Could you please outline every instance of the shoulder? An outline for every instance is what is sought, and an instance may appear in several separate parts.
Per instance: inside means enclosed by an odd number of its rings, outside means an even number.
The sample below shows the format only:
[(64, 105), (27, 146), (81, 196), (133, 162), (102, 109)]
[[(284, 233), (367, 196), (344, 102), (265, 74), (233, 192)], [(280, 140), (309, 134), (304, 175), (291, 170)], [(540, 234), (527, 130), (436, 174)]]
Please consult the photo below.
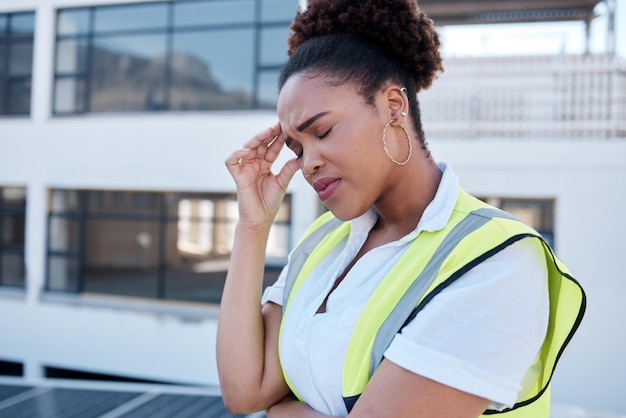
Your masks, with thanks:
[(498, 404), (510, 405), (514, 403), (524, 375), (533, 362), (545, 336), (549, 313), (546, 260), (543, 249), (535, 243), (536, 239), (523, 239), (509, 246), (473, 268), (447, 287), (429, 302), (392, 342), (384, 356), (400, 366), (419, 374), (461, 390), (480, 395)]

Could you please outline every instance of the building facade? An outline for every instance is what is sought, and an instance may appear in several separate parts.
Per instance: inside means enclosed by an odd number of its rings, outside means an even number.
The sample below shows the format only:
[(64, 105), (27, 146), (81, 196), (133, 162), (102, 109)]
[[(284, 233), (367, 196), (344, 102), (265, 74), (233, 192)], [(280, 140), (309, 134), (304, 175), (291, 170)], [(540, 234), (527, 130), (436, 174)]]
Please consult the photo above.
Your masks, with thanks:
[[(33, 381), (58, 377), (91, 376), (210, 386), (217, 385), (214, 345), (219, 304), (237, 212), (234, 186), (223, 160), (253, 134), (275, 123), (276, 77), (285, 58), (288, 25), (295, 12), (298, 0), (180, 0), (176, 1), (80, 0), (4, 0), (0, 5), (0, 313), (0, 373)], [(587, 317), (555, 376), (554, 401), (626, 413), (626, 404), (619, 391), (626, 385), (626, 363), (620, 354), (626, 349), (626, 337), (604, 331), (626, 312), (618, 297), (626, 293), (619, 255), (626, 225), (620, 214), (626, 203), (626, 66), (615, 55), (445, 60), (446, 70), (429, 91), (420, 94), (425, 130), (434, 158), (450, 162), (468, 191), (522, 217), (543, 233), (586, 288), (590, 300)], [(273, 229), (267, 255), (266, 283), (275, 278), (290, 249), (322, 208), (301, 175), (296, 175)], [(588, 360), (602, 358), (601, 366)]]

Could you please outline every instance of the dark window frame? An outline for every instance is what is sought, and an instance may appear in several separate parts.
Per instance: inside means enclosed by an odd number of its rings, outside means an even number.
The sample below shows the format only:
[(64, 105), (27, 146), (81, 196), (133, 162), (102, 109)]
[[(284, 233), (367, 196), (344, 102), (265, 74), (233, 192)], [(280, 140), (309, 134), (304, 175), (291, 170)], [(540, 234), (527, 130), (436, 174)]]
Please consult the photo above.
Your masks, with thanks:
[[(23, 11), (19, 12), (1, 13), (0, 14), (7, 19), (5, 28), (0, 28), (0, 59), (3, 63), (4, 71), (0, 75), (0, 82), (2, 94), (0, 94), (0, 116), (30, 116), (31, 111), (32, 91), (32, 77), (33, 69), (32, 67), (33, 57), (31, 57), (31, 66), (29, 71), (16, 74), (10, 74), (11, 58), (11, 47), (20, 44), (30, 44), (34, 54), (34, 28), (32, 33), (24, 34), (17, 34), (12, 32), (12, 22), (17, 17), (28, 15), (35, 17), (35, 12), (31, 11)], [(27, 110), (19, 111), (11, 111), (11, 86), (19, 86), (24, 84), (28, 85), (28, 101)]]
[[(262, 34), (265, 29), (281, 27), (288, 28), (292, 20), (274, 19), (263, 18), (263, 0), (250, 0), (254, 8), (254, 18), (253, 22), (175, 26), (174, 15), (174, 4), (228, 1), (226, 0), (169, 0), (164, 2), (149, 2), (65, 8), (57, 10), (55, 41), (55, 64), (53, 82), (52, 106), (53, 116), (66, 116), (95, 113), (119, 112), (115, 110), (107, 111), (90, 109), (91, 83), (92, 72), (91, 65), (94, 43), (94, 38), (102, 38), (127, 35), (146, 35), (165, 34), (166, 40), (165, 62), (163, 79), (164, 83), (164, 105), (151, 108), (146, 108), (130, 111), (135, 112), (183, 111), (184, 109), (172, 108), (170, 95), (172, 86), (172, 76), (171, 65), (174, 35), (178, 33), (205, 32), (218, 31), (232, 29), (252, 29), (254, 38), (253, 45), (252, 80), (250, 80), (252, 91), (250, 107), (216, 109), (220, 110), (244, 111), (274, 108), (273, 106), (264, 105), (260, 96), (262, 86), (261, 81), (262, 77), (268, 73), (279, 71), (284, 62), (278, 62), (274, 64), (263, 63), (261, 55), (262, 45)], [(97, 9), (110, 8), (120, 8), (155, 4), (165, 4), (167, 11), (166, 28), (130, 29), (95, 32), (95, 17)], [(56, 67), (59, 41), (74, 40), (86, 41), (84, 71), (75, 71), (57, 72)], [(77, 83), (84, 83), (80, 100), (75, 97), (73, 101), (74, 110), (67, 111), (57, 110), (56, 102), (57, 98), (57, 84), (58, 80), (73, 80)], [(88, 14), (88, 27), (86, 31), (73, 34), (59, 34), (59, 19), (62, 12), (86, 10)], [(192, 109), (192, 111), (211, 111), (211, 109)], [(297, 2), (293, 0), (295, 15)], [(285, 41), (284, 48), (286, 52), (287, 46)]]
[[(172, 208), (168, 206), (168, 199), (172, 198), (176, 203), (186, 199), (199, 199), (216, 201), (229, 201), (236, 202), (236, 193), (190, 192), (120, 191), (116, 190), (89, 190), (67, 189), (51, 189), (50, 196), (56, 191), (65, 192), (76, 192), (78, 198), (77, 208), (62, 210), (54, 210), (50, 203), (47, 216), (46, 239), (46, 270), (44, 291), (49, 292), (55, 292), (79, 294), (85, 292), (85, 282), (84, 271), (86, 267), (85, 257), (86, 237), (86, 223), (90, 220), (106, 220), (148, 222), (156, 222), (158, 230), (158, 257), (156, 297), (142, 296), (149, 299), (181, 301), (181, 299), (168, 297), (167, 285), (173, 278), (167, 276), (167, 248), (168, 243), (167, 228), (172, 223), (177, 223), (181, 218), (178, 213), (172, 215)], [(90, 193), (107, 193), (111, 192), (132, 193), (158, 198), (158, 213), (135, 213), (111, 211), (95, 211), (89, 208)], [(53, 218), (77, 221), (78, 237), (75, 249), (68, 249), (60, 250), (51, 248), (51, 225)], [(76, 262), (78, 267), (75, 287), (62, 290), (50, 286), (50, 262), (52, 258), (59, 258)], [(287, 220), (275, 220), (274, 225), (287, 227), (287, 254), (291, 249), (292, 209), (292, 200), (291, 195), (287, 194), (284, 201), (288, 204)], [(210, 219), (211, 225), (235, 223), (237, 219), (226, 217), (219, 217), (214, 214)], [(283, 267), (270, 263), (267, 268), (275, 270)], [(191, 218), (198, 222), (201, 218)], [(119, 296), (112, 292), (111, 296)], [(283, 264), (287, 263), (285, 256)]]

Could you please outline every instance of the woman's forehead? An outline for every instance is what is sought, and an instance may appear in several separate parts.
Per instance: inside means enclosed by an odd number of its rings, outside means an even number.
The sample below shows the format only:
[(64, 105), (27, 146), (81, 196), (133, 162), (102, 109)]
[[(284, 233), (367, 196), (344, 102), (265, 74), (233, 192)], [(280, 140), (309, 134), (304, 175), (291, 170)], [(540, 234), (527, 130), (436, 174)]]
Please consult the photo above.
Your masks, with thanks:
[(341, 84), (336, 82), (333, 78), (321, 75), (317, 76), (313, 76), (305, 74), (296, 74), (288, 79), (279, 93), (277, 107), (279, 115), (285, 115), (285, 112), (292, 112), (296, 107), (303, 108), (316, 108), (309, 111), (324, 111), (318, 106), (333, 106), (342, 102), (357, 100), (359, 95), (357, 89), (351, 84), (347, 83)]

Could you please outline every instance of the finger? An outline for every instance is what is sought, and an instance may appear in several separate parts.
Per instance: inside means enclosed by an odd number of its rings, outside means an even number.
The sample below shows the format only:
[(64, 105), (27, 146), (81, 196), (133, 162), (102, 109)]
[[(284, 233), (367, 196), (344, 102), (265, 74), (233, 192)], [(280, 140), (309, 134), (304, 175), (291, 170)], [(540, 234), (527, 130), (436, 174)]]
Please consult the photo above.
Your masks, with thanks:
[(278, 183), (285, 189), (286, 189), (294, 175), (300, 168), (298, 160), (294, 158), (290, 160), (284, 165), (280, 171), (276, 176)]
[(285, 138), (282, 132), (280, 132), (273, 141), (269, 144), (265, 153), (265, 159), (269, 162), (274, 162), (278, 157), (285, 143)]
[(253, 154), (249, 148), (244, 148), (233, 152), (225, 161), (226, 166), (237, 166), (241, 164), (242, 160), (249, 159)]
[(272, 142), (280, 132), (279, 124), (273, 126), (262, 131), (255, 135), (248, 141), (244, 144), (244, 148), (256, 149), (264, 145), (266, 146)]

